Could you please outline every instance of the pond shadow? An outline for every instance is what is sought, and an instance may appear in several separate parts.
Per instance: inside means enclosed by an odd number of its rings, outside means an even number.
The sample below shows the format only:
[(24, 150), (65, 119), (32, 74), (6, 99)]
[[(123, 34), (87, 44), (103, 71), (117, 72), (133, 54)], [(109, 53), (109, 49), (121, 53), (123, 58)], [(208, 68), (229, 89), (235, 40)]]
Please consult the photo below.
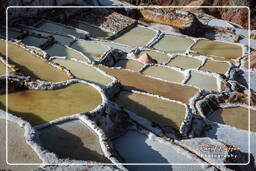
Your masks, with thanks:
[[(125, 108), (135, 113), (140, 116), (145, 118), (149, 120), (153, 123), (154, 126), (158, 126), (166, 128), (170, 128), (165, 130), (170, 130), (171, 128), (171, 132), (173, 131), (179, 134), (179, 129), (180, 125), (174, 121), (169, 118), (167, 118), (150, 109), (143, 105), (138, 102), (132, 100), (127, 97), (132, 94), (131, 92), (124, 94), (120, 95), (122, 99), (125, 102), (122, 102), (118, 99), (120, 98), (115, 98), (115, 97), (111, 99), (112, 101), (121, 105)], [(184, 114), (182, 114), (183, 119), (184, 118)]]
[(112, 163), (107, 158), (97, 152), (90, 149), (86, 147), (84, 143), (81, 139), (81, 138), (57, 126), (53, 125), (53, 126), (40, 130), (40, 139), (44, 148), (45, 148), (51, 152), (55, 153), (58, 157), (63, 159), (66, 158), (73, 159), (77, 160), (92, 161), (107, 163)]

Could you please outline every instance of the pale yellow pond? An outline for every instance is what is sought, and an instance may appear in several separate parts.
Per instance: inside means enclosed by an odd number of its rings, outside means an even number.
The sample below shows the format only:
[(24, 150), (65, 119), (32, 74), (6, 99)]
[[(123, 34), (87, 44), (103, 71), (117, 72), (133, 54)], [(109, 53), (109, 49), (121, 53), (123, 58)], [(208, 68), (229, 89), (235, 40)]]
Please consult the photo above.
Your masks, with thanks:
[(119, 94), (112, 99), (115, 102), (123, 106), (127, 109), (158, 124), (162, 126), (170, 126), (178, 130), (181, 124), (184, 119), (186, 111), (186, 109), (184, 105), (159, 99), (158, 98), (140, 94), (136, 93), (132, 93), (127, 91), (121, 91)]
[(87, 24), (83, 22), (76, 21), (72, 21), (68, 23), (71, 24), (71, 25), (87, 32), (89, 32), (92, 37), (99, 38), (109, 37), (110, 36), (114, 34), (110, 32), (108, 32), (106, 31), (99, 28), (100, 27), (95, 27), (91, 25)]
[[(17, 45), (10, 43), (8, 45), (9, 52), (8, 55), (9, 63), (14, 64), (18, 67), (21, 72), (32, 77), (36, 79), (47, 80), (45, 81), (55, 82), (64, 81), (69, 79), (66, 73), (63, 71), (52, 66), (45, 61), (36, 56), (25, 49)], [(0, 40), (0, 52), (4, 57), (5, 55), (5, 41)]]
[(73, 58), (74, 58), (87, 62), (87, 58), (75, 50), (71, 48), (68, 48), (64, 46), (57, 44), (53, 44), (51, 47), (46, 50), (44, 51), (46, 51), (48, 55), (52, 56), (67, 57), (68, 59)]
[(201, 65), (202, 61), (198, 59), (187, 56), (181, 56), (179, 55), (171, 59), (171, 61), (167, 64), (168, 66), (177, 67), (185, 69), (195, 69), (199, 67)]
[(101, 73), (96, 69), (89, 65), (81, 63), (76, 61), (61, 59), (54, 59), (53, 62), (56, 63), (57, 63), (71, 71), (72, 74), (74, 74), (74, 76), (78, 77), (78, 78), (93, 82), (101, 86), (105, 86), (111, 83), (113, 80), (107, 76), (102, 73)]
[(164, 35), (164, 37), (157, 42), (153, 47), (153, 48), (164, 51), (170, 53), (183, 53), (195, 42), (191, 39), (179, 36), (173, 35)]
[(225, 74), (229, 69), (230, 67), (228, 63), (219, 61), (216, 61), (208, 59), (204, 65), (199, 69), (203, 71), (218, 73), (221, 74)]
[[(8, 112), (20, 117), (34, 125), (42, 124), (61, 117), (70, 115), (78, 113), (88, 112), (94, 109), (103, 102), (100, 94), (94, 87), (84, 84), (80, 83), (76, 83), (68, 86), (64, 88), (53, 90), (26, 90), (13, 92), (8, 95)], [(2, 94), (0, 97), (0, 102), (2, 103), (1, 108), (5, 111), (5, 99), (6, 95)]]
[(73, 44), (72, 45), (71, 47), (81, 52), (86, 55), (86, 56), (91, 57), (97, 60), (99, 60), (102, 55), (109, 50), (106, 46), (100, 44), (95, 41), (79, 40), (77, 41)]
[(227, 43), (214, 41), (210, 40), (198, 40), (197, 43), (192, 46), (192, 50), (193, 50), (201, 54), (208, 55), (218, 56), (223, 57), (227, 59), (235, 59), (241, 57), (243, 52), (241, 46), (236, 45)]
[(183, 73), (167, 67), (159, 66), (151, 66), (147, 68), (142, 72), (145, 75), (154, 77), (173, 82), (176, 82), (181, 83), (185, 78), (185, 77)]
[(138, 55), (142, 55), (146, 53), (150, 56), (157, 61), (157, 63), (165, 64), (166, 63), (169, 61), (170, 57), (167, 55), (166, 54), (151, 50), (146, 50), (148, 51), (143, 51)]
[(149, 43), (153, 38), (156, 34), (156, 32), (154, 31), (143, 27), (137, 26), (126, 32), (115, 39), (113, 41), (121, 44), (125, 44), (134, 47), (143, 47)]
[(218, 91), (217, 81), (215, 77), (206, 75), (204, 74), (193, 71), (191, 72), (191, 76), (190, 78), (186, 84), (195, 86), (209, 91)]
[[(249, 109), (244, 107), (230, 107), (226, 108), (223, 108), (219, 109), (213, 113), (208, 117), (208, 119), (216, 122), (233, 126), (241, 129), (248, 130), (248, 126), (249, 122), (248, 120), (249, 116)], [(256, 124), (255, 126), (256, 120), (256, 111), (251, 109), (250, 112), (251, 117), (250, 118), (250, 127), (251, 131), (256, 131)]]
[(130, 60), (122, 59), (118, 61), (117, 62), (115, 65), (115, 67), (121, 67), (125, 69), (129, 69), (134, 71), (138, 71), (145, 65), (135, 60)]
[(67, 27), (64, 25), (57, 23), (50, 22), (46, 22), (42, 24), (39, 28), (40, 30), (47, 31), (55, 32), (72, 35), (76, 37), (83, 37), (87, 34), (89, 33), (85, 31), (77, 28)]

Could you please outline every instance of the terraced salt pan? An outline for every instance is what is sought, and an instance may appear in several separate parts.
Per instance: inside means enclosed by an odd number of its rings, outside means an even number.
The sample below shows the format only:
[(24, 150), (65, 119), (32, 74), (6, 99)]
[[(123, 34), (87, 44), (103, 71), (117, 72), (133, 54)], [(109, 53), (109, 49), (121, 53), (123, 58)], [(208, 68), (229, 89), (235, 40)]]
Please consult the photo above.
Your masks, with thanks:
[[(48, 81), (53, 82), (57, 82), (67, 80), (69, 79), (67, 74), (63, 71), (52, 66), (45, 61), (34, 55), (24, 48), (12, 43), (8, 43), (8, 47), (9, 51), (8, 55), (9, 63), (14, 63), (21, 72), (34, 78)], [(5, 57), (5, 41), (1, 39), (0, 44), (0, 53), (4, 55)]]
[(142, 55), (146, 53), (150, 56), (158, 62), (156, 63), (160, 63), (164, 64), (168, 62), (170, 58), (169, 56), (163, 53), (157, 52), (158, 51), (148, 50), (147, 51), (143, 51), (138, 55)]
[[(22, 35), (22, 33), (20, 33), (20, 32), (9, 29), (8, 32), (8, 38), (18, 39), (17, 38), (17, 37)], [(4, 38), (6, 37), (6, 28), (0, 26), (0, 36)]]
[[(152, 139), (145, 135), (136, 131), (130, 130), (125, 135), (113, 141), (114, 145), (117, 150), (127, 163), (196, 163), (199, 161), (196, 161), (179, 152), (178, 150), (176, 151), (175, 147), (171, 143), (165, 144), (158, 141), (154, 139)], [(129, 165), (126, 167), (130, 170), (143, 170), (152, 171), (159, 170), (163, 171), (178, 170), (184, 170), (199, 171), (206, 170), (197, 165), (192, 166), (180, 165), (158, 165), (160, 166), (154, 165)]]
[(11, 163), (42, 163), (42, 162), (37, 155), (33, 150), (26, 142), (24, 136), (24, 128), (22, 128), (15, 123), (11, 122), (8, 122), (8, 125), (6, 125), (6, 120), (4, 119), (0, 119), (0, 130), (2, 130), (0, 134), (0, 168), (4, 170), (14, 170), (25, 171), (32, 170), (40, 166), (32, 165), (22, 165), (24, 166), (18, 165), (8, 165), (6, 162), (6, 137), (5, 132), (6, 126), (8, 126), (8, 162)]
[(186, 84), (195, 86), (208, 91), (218, 91), (217, 79), (215, 77), (211, 76), (201, 73), (195, 71), (191, 71), (191, 75), (190, 79), (186, 82)]
[(118, 61), (117, 62), (115, 65), (115, 67), (121, 67), (125, 69), (129, 69), (134, 71), (138, 71), (145, 65), (135, 60), (132, 60), (122, 59)]
[(166, 34), (153, 46), (153, 48), (164, 51), (170, 53), (183, 53), (195, 42), (191, 39), (175, 35), (170, 35)]
[[(88, 112), (94, 109), (103, 102), (100, 93), (93, 87), (86, 84), (80, 83), (75, 84), (71, 84), (64, 88), (53, 90), (25, 90), (13, 92), (8, 94), (8, 109), (9, 113), (13, 114), (19, 117), (21, 117), (25, 120), (29, 121), (32, 125), (36, 125), (48, 122), (57, 118), (83, 112)], [(0, 101), (4, 104), (0, 107), (5, 110), (6, 101), (5, 100), (5, 94), (0, 95)]]
[(55, 153), (60, 158), (67, 158), (79, 160), (92, 161), (111, 163), (108, 159), (104, 157), (104, 154), (101, 148), (98, 136), (94, 131), (82, 122), (78, 120), (75, 120), (51, 126), (40, 130), (40, 139), (42, 143), (43, 147), (44, 147), (51, 152)]
[(155, 97), (150, 96), (137, 93), (134, 93), (126, 91), (121, 91), (119, 94), (112, 99), (115, 103), (117, 103), (121, 105), (127, 109), (139, 115), (148, 119), (153, 122), (158, 124), (161, 126), (170, 126), (175, 129), (179, 130), (180, 126), (184, 119), (186, 113), (186, 109), (184, 105), (178, 103), (166, 101)]
[(87, 62), (87, 58), (75, 50), (71, 48), (66, 47), (58, 44), (53, 44), (51, 47), (46, 50), (44, 51), (46, 51), (48, 55), (52, 56), (56, 56), (65, 57), (68, 59), (73, 58), (79, 59), (79, 60)]
[(125, 52), (129, 53), (129, 52), (134, 48), (126, 45), (120, 44), (114, 42), (106, 41), (101, 41), (100, 43), (104, 45), (108, 46), (114, 49), (119, 49)]
[(101, 56), (109, 50), (110, 49), (106, 46), (102, 45), (101, 44), (94, 41), (79, 40), (77, 41), (73, 44), (72, 45), (71, 47), (81, 52), (88, 57), (90, 57), (96, 60), (99, 60)]
[(178, 67), (184, 69), (196, 69), (201, 66), (202, 62), (201, 60), (187, 56), (183, 56), (179, 55), (171, 59), (171, 61), (166, 65), (173, 67)]
[(72, 74), (77, 77), (97, 84), (103, 87), (109, 85), (113, 80), (107, 76), (100, 72), (92, 66), (75, 61), (71, 60), (59, 59), (54, 59), (53, 62), (65, 67), (66, 68), (71, 71)]
[(103, 38), (108, 37), (113, 35), (113, 33), (109, 32), (106, 31), (101, 29), (101, 28), (90, 25), (80, 21), (76, 21), (72, 20), (72, 21), (67, 24), (69, 24), (80, 29), (85, 31), (91, 34), (89, 35), (96, 38)]
[(47, 21), (45, 22), (41, 25), (40, 24), (39, 29), (43, 31), (47, 31), (51, 30), (51, 32), (64, 33), (62, 34), (72, 35), (76, 37), (86, 37), (84, 36), (88, 34), (89, 33), (85, 31), (77, 28), (69, 27), (66, 26), (58, 23), (50, 22)]
[(228, 63), (224, 62), (216, 61), (208, 59), (207, 59), (205, 64), (200, 68), (200, 70), (210, 72), (222, 74), (224, 74), (229, 70), (230, 66)]
[(157, 33), (153, 30), (148, 29), (144, 27), (138, 26), (135, 27), (121, 35), (112, 41), (119, 43), (128, 45), (134, 47), (143, 47), (147, 45), (154, 37), (156, 34)]
[(56, 41), (61, 42), (61, 43), (66, 45), (70, 45), (70, 43), (74, 41), (74, 39), (70, 37), (61, 35), (60, 34), (56, 34), (44, 31), (40, 31), (35, 29), (31, 29), (22, 27), (24, 29), (30, 32), (30, 33), (34, 33), (45, 37), (46, 38), (50, 36), (53, 36), (54, 37)]
[[(239, 107), (233, 107), (221, 108), (216, 111), (209, 116), (208, 119), (219, 123), (224, 124), (230, 125), (241, 129), (248, 130), (248, 126), (249, 122), (248, 123), (249, 114), (249, 110), (248, 108), (237, 106)], [(251, 109), (250, 112), (251, 115), (250, 120), (250, 127), (251, 131), (255, 131), (256, 133), (256, 124), (255, 126), (256, 120), (256, 111)]]
[(222, 42), (220, 42), (209, 40), (198, 40), (192, 47), (191, 49), (199, 53), (200, 54), (207, 55), (218, 56), (223, 57), (227, 59), (235, 59), (240, 57), (243, 55), (243, 51), (242, 47), (234, 44), (230, 44)]
[(149, 93), (158, 95), (174, 100), (182, 102), (186, 104), (189, 104), (189, 99), (199, 92), (200, 91), (196, 88), (190, 86), (171, 83), (151, 78), (144, 76), (141, 74), (135, 72), (131, 72), (127, 70), (117, 69), (113, 69), (106, 67), (102, 66), (98, 66), (103, 70), (105, 71), (110, 75), (111, 75), (115, 77), (120, 81), (122, 85), (129, 89), (136, 89), (136, 90), (149, 92)]
[(22, 39), (22, 43), (29, 46), (33, 46), (38, 47), (42, 44), (48, 40), (44, 38), (40, 38), (35, 36), (26, 36), (26, 37)]
[(158, 78), (169, 81), (173, 82), (177, 82), (180, 83), (185, 79), (185, 75), (181, 72), (178, 71), (171, 68), (160, 66), (158, 66), (154, 65), (156, 66), (151, 66), (146, 68), (142, 73), (145, 75), (155, 77), (153, 78)]

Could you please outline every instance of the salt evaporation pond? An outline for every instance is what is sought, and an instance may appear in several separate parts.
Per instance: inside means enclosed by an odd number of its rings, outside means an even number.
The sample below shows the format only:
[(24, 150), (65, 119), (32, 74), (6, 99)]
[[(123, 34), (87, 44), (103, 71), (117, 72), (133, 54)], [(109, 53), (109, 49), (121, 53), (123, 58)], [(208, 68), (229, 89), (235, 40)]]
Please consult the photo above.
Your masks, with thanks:
[[(198, 162), (188, 157), (184, 154), (180, 153), (175, 149), (176, 147), (170, 143), (166, 144), (161, 143), (157, 140), (151, 139), (146, 135), (143, 134), (136, 131), (130, 130), (124, 135), (118, 138), (113, 141), (115, 147), (122, 157), (125, 159), (126, 163), (142, 163), (140, 164), (147, 163), (196, 163)], [(152, 165), (126, 165), (129, 170), (141, 170), (154, 171), (159, 170), (163, 171), (178, 170), (203, 171), (203, 169), (198, 165), (191, 166), (181, 165), (158, 165), (160, 166)]]
[(192, 87), (189, 86), (172, 83), (166, 82), (159, 80), (151, 78), (146, 77), (141, 74), (135, 72), (131, 72), (127, 70), (119, 69), (113, 69), (106, 67), (102, 66), (98, 66), (103, 70), (105, 71), (109, 74), (117, 78), (121, 83), (121, 84), (127, 88), (132, 89), (149, 92), (149, 93), (158, 95), (187, 104), (189, 103), (189, 99), (199, 92), (199, 89)]
[(157, 42), (153, 47), (153, 48), (164, 51), (170, 53), (183, 53), (195, 42), (191, 39), (179, 36), (173, 35), (169, 35), (167, 34)]
[[(17, 39), (17, 37), (22, 35), (23, 34), (17, 31), (11, 30), (13, 29), (8, 29), (8, 39), (13, 38), (13, 39)], [(6, 37), (6, 28), (5, 27), (1, 27), (0, 25), (0, 36), (4, 38)]]
[[(13, 92), (8, 94), (8, 112), (11, 113), (28, 121), (33, 125), (42, 124), (61, 117), (70, 115), (80, 113), (88, 112), (94, 109), (103, 102), (100, 93), (93, 87), (86, 84), (80, 83), (75, 84), (71, 84), (66, 87), (54, 90), (25, 90)], [(0, 106), (1, 108), (5, 110), (6, 101), (5, 100), (6, 95), (2, 94), (0, 97), (0, 101), (3, 105)]]
[(156, 32), (152, 30), (139, 26), (137, 26), (129, 30), (115, 39), (113, 41), (117, 43), (125, 44), (134, 47), (143, 47), (147, 45), (154, 37), (156, 34)]
[(88, 57), (94, 58), (95, 60), (99, 60), (101, 56), (109, 50), (108, 47), (105, 46), (100, 44), (99, 42), (93, 41), (81, 40), (77, 40), (71, 47), (81, 52)]
[(71, 48), (68, 48), (64, 46), (57, 44), (53, 44), (51, 47), (46, 50), (44, 51), (46, 51), (48, 55), (53, 56), (65, 57), (69, 59), (71, 58), (75, 58), (79, 60), (87, 62), (87, 58), (75, 50)]
[(89, 33), (90, 35), (91, 36), (97, 38), (103, 38), (108, 37), (114, 34), (110, 32), (108, 32), (98, 27), (93, 26), (85, 23), (86, 22), (79, 21), (75, 21), (73, 20), (68, 23), (68, 24), (73, 25), (71, 26), (76, 27)]
[(147, 68), (142, 72), (145, 75), (154, 77), (173, 82), (181, 83), (185, 78), (185, 75), (181, 72), (175, 70), (171, 68), (160, 66), (151, 66)]
[[(8, 43), (8, 47), (9, 51), (8, 55), (9, 63), (11, 63), (15, 64), (20, 71), (26, 75), (30, 76), (36, 79), (47, 80), (45, 81), (55, 82), (64, 81), (69, 79), (67, 74), (63, 71), (54, 67), (49, 64), (48, 64), (46, 60), (40, 59), (40, 57), (34, 55), (24, 48), (12, 43)], [(5, 41), (1, 40), (0, 43), (0, 53), (4, 55), (5, 57)]]
[(138, 71), (145, 65), (135, 60), (122, 59), (118, 61), (117, 62), (114, 66), (117, 67), (121, 67), (125, 69), (129, 69), (134, 71)]
[(26, 164), (33, 163), (42, 163), (42, 162), (37, 155), (33, 150), (26, 142), (24, 136), (24, 128), (21, 127), (15, 123), (9, 121), (7, 126), (6, 124), (6, 120), (4, 119), (0, 119), (0, 130), (2, 130), (2, 132), (0, 135), (0, 168), (4, 170), (14, 170), (25, 171), (32, 170), (39, 167), (40, 166), (34, 165), (8, 165), (6, 162), (6, 137), (5, 133), (6, 125), (8, 128), (8, 162), (11, 163), (28, 163)]
[(191, 71), (191, 75), (190, 79), (186, 82), (186, 84), (195, 86), (208, 91), (218, 91), (217, 79), (213, 76), (208, 75), (194, 71)]
[(209, 40), (199, 40), (192, 46), (192, 50), (193, 50), (201, 54), (208, 55), (218, 56), (223, 57), (227, 59), (235, 59), (240, 57), (244, 54), (243, 53), (242, 47), (234, 44), (224, 43), (225, 42), (220, 42)]
[(54, 59), (53, 62), (65, 67), (69, 70), (70, 70), (72, 74), (78, 78), (92, 82), (97, 84), (103, 87), (109, 85), (113, 80), (106, 75), (105, 75), (92, 66), (75, 61), (62, 59)]
[(69, 35), (72, 35), (76, 37), (85, 37), (86, 33), (87, 34), (89, 33), (85, 31), (77, 28), (68, 27), (59, 23), (47, 22), (49, 21), (45, 22), (38, 27), (40, 30), (47, 31), (51, 30), (51, 32), (55, 32), (62, 33)]
[[(230, 125), (241, 129), (248, 130), (249, 120), (249, 109), (244, 107), (239, 107), (239, 106), (237, 107), (231, 107), (221, 108), (216, 111), (209, 116), (208, 119), (219, 123), (224, 124)], [(255, 126), (256, 120), (256, 111), (251, 109), (250, 112), (251, 117), (250, 118), (250, 127), (251, 131), (256, 131), (256, 124)]]
[(47, 41), (47, 39), (45, 38), (43, 38), (35, 36), (27, 36), (21, 40), (22, 43), (28, 46), (30, 46), (41, 47), (39, 46)]
[(197, 69), (200, 65), (201, 67), (202, 62), (201, 60), (187, 56), (182, 56), (178, 55), (171, 59), (171, 60), (167, 65), (167, 66), (176, 67), (184, 69)]
[(210, 72), (222, 74), (224, 74), (228, 71), (230, 67), (228, 63), (224, 62), (211, 60), (207, 59), (205, 64), (200, 68), (200, 70)]
[(146, 95), (125, 91), (121, 91), (119, 94), (112, 99), (115, 103), (117, 103), (121, 105), (127, 109), (143, 117), (148, 119), (153, 122), (158, 124), (161, 126), (169, 126), (176, 129), (177, 130), (179, 130), (180, 126), (183, 121), (185, 116), (186, 110), (185, 106), (179, 103), (166, 101), (158, 98)]
[(140, 55), (142, 55), (147, 53), (147, 54), (157, 61), (157, 63), (165, 64), (166, 63), (169, 61), (170, 57), (167, 55), (166, 54), (151, 50), (146, 50), (148, 51), (144, 51), (140, 52), (139, 56)]
[(61, 44), (69, 45), (72, 41), (73, 43), (74, 39), (70, 37), (54, 33), (52, 33), (45, 31), (41, 31), (34, 29), (22, 28), (25, 30), (30, 31), (28, 32), (33, 33), (39, 36), (43, 36), (47, 38), (47, 37), (52, 36), (54, 37), (56, 41), (63, 43)]
[(111, 163), (104, 155), (100, 144), (98, 135), (90, 128), (81, 121), (77, 120), (74, 120), (54, 125), (40, 130), (40, 139), (44, 147), (51, 152), (54, 152), (60, 158), (66, 158), (79, 160), (100, 162)]

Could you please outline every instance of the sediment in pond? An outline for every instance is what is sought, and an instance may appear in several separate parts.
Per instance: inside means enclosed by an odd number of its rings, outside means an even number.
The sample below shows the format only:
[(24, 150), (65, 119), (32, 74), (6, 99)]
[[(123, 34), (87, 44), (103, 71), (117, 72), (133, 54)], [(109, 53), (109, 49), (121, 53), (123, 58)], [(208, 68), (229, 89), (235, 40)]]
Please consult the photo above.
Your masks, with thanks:
[(109, 85), (113, 80), (106, 75), (105, 75), (92, 66), (75, 61), (71, 60), (59, 59), (54, 59), (53, 62), (65, 67), (66, 68), (75, 76), (78, 78), (93, 82), (103, 87)]
[(128, 45), (134, 47), (143, 47), (147, 45), (153, 38), (156, 34), (157, 33), (153, 30), (148, 29), (143, 27), (137, 26), (126, 32), (115, 39), (112, 41), (119, 43)]

